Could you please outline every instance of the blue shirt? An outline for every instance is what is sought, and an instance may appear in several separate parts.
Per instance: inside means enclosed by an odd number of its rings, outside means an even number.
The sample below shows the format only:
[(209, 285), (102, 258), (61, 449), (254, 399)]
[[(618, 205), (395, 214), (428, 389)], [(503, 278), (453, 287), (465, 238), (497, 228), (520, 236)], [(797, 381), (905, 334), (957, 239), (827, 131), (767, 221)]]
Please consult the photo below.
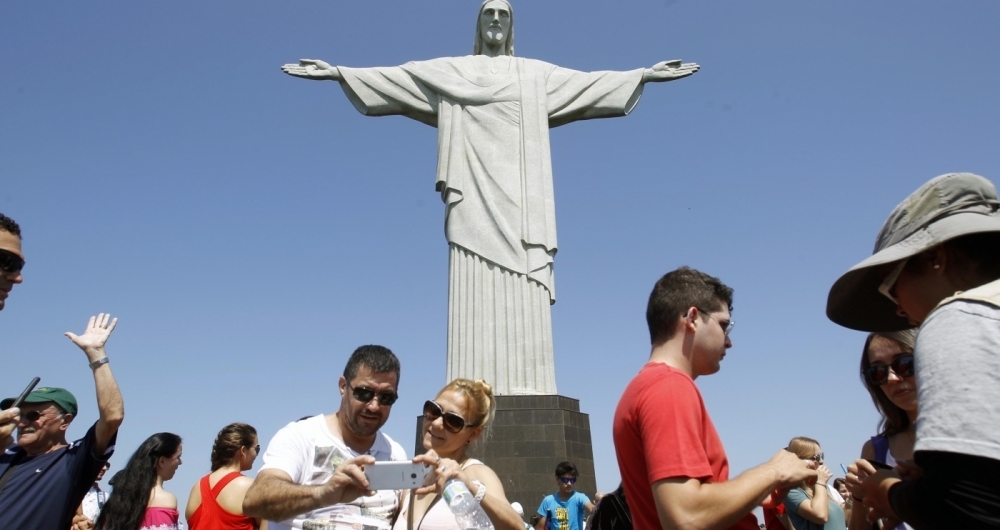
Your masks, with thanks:
[(793, 525), (796, 530), (842, 530), (846, 527), (845, 514), (840, 505), (828, 497), (829, 506), (827, 523), (824, 525), (817, 524), (809, 521), (797, 513), (801, 503), (810, 499), (802, 488), (795, 488), (789, 491), (783, 503), (786, 508), (786, 512)]
[(58, 450), (32, 457), (26, 456), (25, 451), (16, 446), (9, 448), (0, 458), (0, 477), (4, 474), (13, 463), (18, 463), (0, 496), (0, 529), (39, 530), (66, 529), (70, 527), (72, 518), (86, 493), (94, 483), (99, 472), (114, 450), (117, 433), (112, 437), (104, 454), (98, 457), (92, 454), (96, 443), (95, 424), (88, 431), (84, 438)]
[(564, 501), (558, 497), (558, 493), (549, 495), (544, 498), (538, 509), (538, 515), (548, 518), (547, 527), (559, 530), (582, 530), (582, 524), (585, 519), (585, 505), (590, 502), (587, 496), (579, 492), (574, 492), (568, 500)]

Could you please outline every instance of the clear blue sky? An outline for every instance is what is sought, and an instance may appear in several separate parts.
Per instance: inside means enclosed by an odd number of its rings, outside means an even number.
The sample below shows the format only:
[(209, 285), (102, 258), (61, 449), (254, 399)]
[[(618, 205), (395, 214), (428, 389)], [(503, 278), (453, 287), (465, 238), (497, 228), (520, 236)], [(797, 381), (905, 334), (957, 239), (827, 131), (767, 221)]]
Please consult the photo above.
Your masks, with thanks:
[[(61, 333), (82, 331), (89, 315), (106, 310), (121, 318), (108, 350), (128, 408), (114, 461), (119, 467), (145, 437), (168, 430), (185, 437), (184, 464), (168, 487), (185, 503), (189, 487), (208, 470), (211, 441), (223, 424), (243, 420), (257, 426), (265, 443), (287, 421), (337, 408), (336, 382), (348, 354), (361, 343), (380, 343), (392, 348), (402, 360), (401, 398), (384, 429), (412, 452), (416, 415), (444, 382), (448, 255), (440, 199), (434, 191), (436, 130), (405, 118), (366, 118), (357, 113), (336, 84), (287, 78), (278, 66), (305, 57), (348, 66), (375, 66), (470, 53), (478, 2), (4, 2), (0, 9), (0, 211), (22, 223), (27, 269), (0, 316), (0, 394), (16, 395), (33, 375), (77, 393), (82, 414), (69, 433), (77, 438), (96, 417), (92, 380), (83, 355)], [(875, 235), (890, 210), (911, 191), (936, 174), (962, 170), (1000, 179), (1000, 31), (1000, 4), (994, 1), (942, 2), (659, 1), (601, 2), (515, 2), (516, 54), (582, 70), (631, 69), (674, 58), (701, 63), (703, 70), (688, 80), (648, 87), (632, 116), (567, 125), (551, 133), (560, 243), (556, 264), (559, 299), (553, 310), (558, 389), (590, 415), (599, 489), (612, 489), (619, 479), (611, 435), (612, 412), (625, 385), (648, 358), (645, 299), (658, 276), (685, 263), (718, 276), (735, 288), (733, 345), (720, 373), (697, 380), (729, 455), (734, 474), (764, 461), (796, 434), (820, 439), (832, 469), (855, 458), (878, 418), (856, 375), (863, 335), (833, 325), (824, 315), (827, 290), (839, 274), (871, 252)]]

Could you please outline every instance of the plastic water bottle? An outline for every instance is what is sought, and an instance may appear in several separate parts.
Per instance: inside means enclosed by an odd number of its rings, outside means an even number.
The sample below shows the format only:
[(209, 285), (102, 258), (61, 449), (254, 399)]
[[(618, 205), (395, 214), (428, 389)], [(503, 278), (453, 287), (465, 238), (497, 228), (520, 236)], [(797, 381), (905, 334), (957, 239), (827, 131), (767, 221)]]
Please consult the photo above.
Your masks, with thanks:
[(443, 497), (449, 508), (454, 515), (459, 527), (464, 530), (493, 530), (494, 526), (474, 496), (461, 480), (453, 478), (445, 483), (443, 490)]

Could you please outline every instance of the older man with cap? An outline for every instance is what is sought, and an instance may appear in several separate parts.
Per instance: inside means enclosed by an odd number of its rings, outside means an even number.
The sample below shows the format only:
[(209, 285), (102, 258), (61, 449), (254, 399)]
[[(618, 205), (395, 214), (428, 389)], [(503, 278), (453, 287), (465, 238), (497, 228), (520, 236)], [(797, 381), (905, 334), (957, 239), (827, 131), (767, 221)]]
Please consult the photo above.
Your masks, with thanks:
[[(893, 470), (877, 470), (863, 459), (850, 466), (847, 481), (853, 496), (880, 517), (903, 521), (917, 529), (931, 528), (1000, 529), (1000, 210), (996, 187), (985, 178), (965, 172), (935, 177), (906, 198), (890, 215), (877, 238), (874, 254), (842, 275), (831, 288), (827, 308), (829, 319), (846, 327), (866, 331), (893, 331), (920, 325), (914, 353), (920, 418), (916, 425), (915, 462), (902, 462)], [(885, 369), (894, 373), (899, 369), (894, 362)]]
[[(105, 314), (91, 317), (84, 335), (65, 334), (86, 353), (95, 381), (99, 418), (82, 439), (69, 443), (66, 438), (67, 429), (78, 413), (77, 399), (66, 389), (51, 387), (39, 388), (30, 393), (19, 410), (17, 443), (0, 456), (0, 529), (68, 529), (82, 499), (113, 452), (117, 432), (124, 415), (122, 396), (110, 368), (104, 346), (116, 324), (116, 320)], [(9, 408), (15, 399), (9, 398), (0, 402), (0, 408)]]

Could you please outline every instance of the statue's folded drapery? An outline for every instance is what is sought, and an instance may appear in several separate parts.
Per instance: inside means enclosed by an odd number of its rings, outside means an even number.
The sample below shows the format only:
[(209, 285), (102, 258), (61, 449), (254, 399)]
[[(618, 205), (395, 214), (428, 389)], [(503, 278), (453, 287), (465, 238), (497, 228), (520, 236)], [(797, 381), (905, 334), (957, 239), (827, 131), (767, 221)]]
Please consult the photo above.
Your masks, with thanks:
[(555, 301), (552, 261), (557, 250), (549, 128), (579, 120), (627, 115), (641, 96), (643, 68), (626, 72), (578, 72), (535, 60), (507, 56), (493, 57), (478, 55), (407, 63), (399, 67), (355, 68), (340, 67), (341, 85), (354, 106), (366, 116), (403, 115), (438, 128), (439, 150), (436, 187), (446, 205), (445, 234), (451, 248), (448, 349), (448, 380), (458, 377), (488, 380), (497, 394), (556, 394), (549, 305)]

